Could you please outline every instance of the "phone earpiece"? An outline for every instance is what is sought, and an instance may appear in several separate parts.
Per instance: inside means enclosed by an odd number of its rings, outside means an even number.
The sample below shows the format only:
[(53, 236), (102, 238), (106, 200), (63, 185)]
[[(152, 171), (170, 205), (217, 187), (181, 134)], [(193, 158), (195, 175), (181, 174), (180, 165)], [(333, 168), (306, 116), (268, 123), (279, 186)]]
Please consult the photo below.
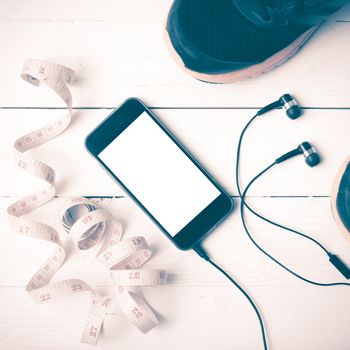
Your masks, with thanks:
[(294, 98), (289, 94), (284, 94), (279, 100), (275, 101), (264, 107), (257, 112), (257, 115), (261, 115), (270, 111), (276, 108), (281, 107), (285, 110), (288, 117), (293, 120), (299, 118), (302, 113), (302, 111), (300, 107)]
[(300, 154), (303, 154), (305, 161), (308, 166), (313, 167), (319, 164), (320, 162), (320, 157), (313, 146), (308, 142), (304, 142), (301, 144), (295, 149), (286, 153), (280, 157), (276, 159), (276, 163), (280, 163)]

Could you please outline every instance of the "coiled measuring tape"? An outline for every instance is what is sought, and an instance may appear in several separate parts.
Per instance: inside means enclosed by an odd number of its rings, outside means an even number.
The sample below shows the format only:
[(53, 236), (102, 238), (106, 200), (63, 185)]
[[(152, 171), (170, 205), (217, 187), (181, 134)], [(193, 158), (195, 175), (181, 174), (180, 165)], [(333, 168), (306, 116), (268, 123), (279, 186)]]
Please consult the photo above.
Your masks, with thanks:
[[(48, 61), (27, 59), (24, 63), (21, 76), (26, 81), (36, 86), (45, 84), (57, 93), (64, 102), (67, 108), (67, 113), (59, 119), (21, 137), (14, 144), (16, 165), (21, 169), (47, 182), (43, 188), (24, 197), (9, 206), (7, 210), (10, 227), (19, 234), (48, 241), (56, 246), (54, 252), (36, 272), (26, 286), (26, 290), (36, 303), (44, 303), (79, 292), (90, 292), (90, 306), (88, 316), (82, 331), (81, 342), (96, 345), (106, 312), (116, 303), (128, 319), (140, 330), (145, 333), (154, 327), (158, 322), (156, 316), (143, 297), (129, 291), (127, 287), (134, 286), (157, 286), (167, 283), (167, 275), (165, 271), (139, 269), (151, 256), (151, 251), (145, 239), (140, 236), (122, 240), (122, 227), (120, 223), (90, 200), (83, 197), (74, 197), (67, 200), (64, 204), (60, 216), (63, 226), (79, 249), (86, 250), (100, 243), (102, 244), (95, 259), (109, 270), (111, 279), (115, 282), (115, 293), (103, 296), (81, 279), (72, 279), (51, 283), (49, 282), (65, 261), (66, 253), (57, 230), (46, 224), (28, 219), (27, 214), (51, 200), (55, 195), (55, 170), (48, 165), (32, 157), (29, 151), (47, 142), (61, 133), (69, 126), (72, 116), (72, 97), (67, 85), (73, 82), (74, 72), (68, 68)], [(79, 208), (82, 213), (78, 218), (72, 213)]]

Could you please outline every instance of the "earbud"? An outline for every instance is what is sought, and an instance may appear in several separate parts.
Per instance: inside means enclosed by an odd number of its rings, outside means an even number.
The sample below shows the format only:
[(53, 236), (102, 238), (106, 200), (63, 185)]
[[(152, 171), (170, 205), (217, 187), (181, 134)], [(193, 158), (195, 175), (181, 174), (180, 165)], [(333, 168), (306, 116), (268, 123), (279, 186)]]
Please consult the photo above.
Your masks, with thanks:
[(313, 167), (319, 164), (320, 162), (320, 157), (313, 146), (308, 142), (303, 142), (300, 146), (299, 144), (299, 149), (300, 149), (305, 158), (305, 161), (308, 166)]
[(280, 99), (280, 103), (282, 104), (282, 108), (285, 110), (288, 117), (293, 120), (299, 118), (302, 112), (302, 111), (295, 99), (289, 94), (284, 94)]
[(284, 94), (279, 100), (275, 101), (264, 107), (257, 112), (257, 115), (261, 115), (267, 112), (276, 108), (281, 107), (286, 111), (287, 116), (291, 119), (296, 119), (301, 116), (302, 111), (295, 99), (289, 94)]
[(295, 149), (291, 151), (286, 153), (280, 157), (276, 159), (276, 163), (280, 163), (297, 155), (302, 154), (304, 155), (305, 161), (308, 166), (313, 167), (319, 164), (320, 162), (320, 158), (318, 154), (312, 145), (308, 142), (304, 142), (301, 144)]

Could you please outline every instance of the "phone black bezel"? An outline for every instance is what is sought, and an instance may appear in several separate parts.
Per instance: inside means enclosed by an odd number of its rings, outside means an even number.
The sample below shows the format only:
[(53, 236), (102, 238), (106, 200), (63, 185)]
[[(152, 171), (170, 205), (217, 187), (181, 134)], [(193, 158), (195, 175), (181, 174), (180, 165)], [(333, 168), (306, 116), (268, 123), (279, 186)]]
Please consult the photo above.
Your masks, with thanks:
[[(85, 146), (88, 151), (108, 173), (139, 206), (146, 212), (162, 231), (179, 249), (186, 250), (190, 249), (210, 232), (230, 213), (233, 207), (233, 200), (229, 195), (207, 171), (193, 156), (158, 118), (152, 113), (142, 101), (137, 98), (129, 98), (102, 121), (85, 139)], [(145, 111), (199, 169), (220, 192), (220, 195), (201, 212), (180, 231), (174, 236), (170, 235), (166, 230), (118, 178), (98, 156), (103, 150), (135, 120), (140, 116)]]

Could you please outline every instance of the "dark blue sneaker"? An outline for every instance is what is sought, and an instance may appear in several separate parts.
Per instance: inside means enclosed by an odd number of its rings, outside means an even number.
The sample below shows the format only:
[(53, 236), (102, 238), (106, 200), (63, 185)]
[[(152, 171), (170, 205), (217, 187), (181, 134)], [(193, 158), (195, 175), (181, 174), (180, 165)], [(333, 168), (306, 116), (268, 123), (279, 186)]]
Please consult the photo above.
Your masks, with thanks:
[(338, 173), (335, 180), (333, 187), (331, 198), (333, 217), (334, 215), (335, 220), (339, 227), (346, 236), (350, 242), (350, 156), (344, 163)]
[(218, 83), (232, 82), (259, 75), (279, 65), (297, 52), (300, 48), (312, 35), (323, 21), (350, 1), (349, 0), (216, 0), (175, 0), (169, 12), (166, 28), (166, 40), (170, 51), (178, 63), (190, 74), (200, 80)]

